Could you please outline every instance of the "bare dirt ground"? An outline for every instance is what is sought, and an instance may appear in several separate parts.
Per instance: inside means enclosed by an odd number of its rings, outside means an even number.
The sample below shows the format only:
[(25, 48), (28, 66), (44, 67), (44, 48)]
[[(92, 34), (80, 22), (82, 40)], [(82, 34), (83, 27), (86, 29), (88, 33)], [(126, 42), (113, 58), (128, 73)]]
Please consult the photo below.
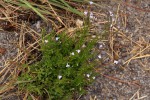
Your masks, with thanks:
[[(98, 0), (97, 4), (102, 5), (99, 7), (95, 7), (93, 4), (91, 10), (95, 19), (93, 19), (93, 24), (96, 28), (96, 30), (91, 29), (91, 31), (94, 31), (99, 34), (102, 38), (98, 46), (100, 53), (99, 59), (103, 60), (102, 61), (102, 65), (101, 63), (96, 70), (101, 74), (97, 77), (96, 77), (95, 81), (91, 86), (87, 88), (88, 93), (80, 98), (80, 100), (150, 100), (150, 0), (123, 0), (123, 3), (119, 0)], [(0, 68), (3, 68), (7, 60), (14, 57), (17, 53), (16, 43), (18, 40), (18, 36), (16, 33), (0, 32)]]
[(11, 60), (13, 60), (11, 59), (17, 55), (17, 50), (18, 38), (18, 34), (13, 32), (8, 32), (0, 31), (0, 68), (4, 68), (4, 67), (6, 63), (9, 59)]
[[(87, 95), (82, 97), (83, 100), (139, 100), (150, 100), (150, 1), (148, 0), (124, 0), (122, 3), (118, 0), (101, 0), (98, 4), (103, 5), (107, 8), (94, 8), (92, 12), (96, 13), (97, 18), (93, 24), (97, 23), (97, 31), (101, 35), (103, 35), (103, 27), (104, 29), (109, 22), (110, 26), (108, 34), (109, 32), (109, 37), (108, 41), (106, 40), (102, 40), (103, 43), (100, 44), (100, 50), (102, 58), (102, 65), (100, 65), (98, 70), (105, 69), (102, 74), (100, 70), (99, 72), (101, 75), (100, 76), (96, 78), (96, 82), (90, 87), (88, 89), (88, 93)], [(102, 9), (103, 10), (98, 10), (98, 9)]]

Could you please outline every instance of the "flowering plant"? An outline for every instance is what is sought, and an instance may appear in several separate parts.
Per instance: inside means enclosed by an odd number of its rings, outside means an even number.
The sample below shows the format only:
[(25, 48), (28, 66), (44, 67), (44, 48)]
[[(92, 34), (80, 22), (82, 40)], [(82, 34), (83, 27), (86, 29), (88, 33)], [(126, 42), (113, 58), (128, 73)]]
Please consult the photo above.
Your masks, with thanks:
[(95, 79), (95, 74), (93, 70), (94, 64), (95, 66), (94, 60), (91, 60), (94, 56), (96, 53), (93, 52), (93, 48), (96, 42), (96, 39), (93, 39), (89, 38), (88, 30), (89, 29), (85, 28), (84, 29), (77, 31), (76, 34), (70, 37), (64, 33), (58, 34), (56, 37), (56, 33), (52, 33), (45, 37), (44, 36), (42, 41), (43, 41), (40, 45), (40, 51), (42, 55), (40, 60), (31, 65), (27, 65), (23, 68), (23, 72), (19, 78), (19, 81), (26, 81), (19, 84), (20, 89), (22, 90), (26, 90), (32, 94), (36, 96), (40, 96), (42, 98), (48, 98), (54, 100), (69, 100), (74, 96), (78, 94), (82, 94), (86, 91), (84, 91), (85, 87)]

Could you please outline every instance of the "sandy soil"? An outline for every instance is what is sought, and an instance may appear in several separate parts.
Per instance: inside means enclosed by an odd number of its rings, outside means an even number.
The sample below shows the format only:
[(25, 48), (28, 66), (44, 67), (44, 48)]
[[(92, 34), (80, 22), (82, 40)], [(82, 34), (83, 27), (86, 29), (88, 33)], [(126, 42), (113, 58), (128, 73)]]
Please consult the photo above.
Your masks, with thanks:
[[(109, 32), (109, 41), (101, 40), (105, 45), (100, 50), (102, 57), (103, 64), (99, 66), (99, 69), (105, 71), (103, 72), (99, 71), (100, 75), (96, 78), (96, 82), (90, 87), (89, 86), (87, 95), (83, 96), (80, 100), (89, 100), (90, 98), (93, 100), (150, 100), (150, 1), (148, 0), (124, 0), (127, 2), (120, 2), (117, 0), (101, 0), (101, 2), (97, 2), (101, 5), (107, 5), (107, 7), (103, 8), (98, 8), (93, 6), (93, 11), (97, 17), (93, 24), (98, 23), (97, 27), (97, 32), (99, 32), (101, 36), (103, 31), (102, 31), (105, 27), (105, 25), (109, 23), (110, 25)], [(101, 13), (101, 17), (96, 15), (100, 15)], [(102, 9), (103, 10), (98, 10), (98, 9)]]
[(10, 59), (11, 60), (13, 60), (11, 59), (17, 55), (17, 50), (18, 38), (18, 34), (13, 32), (8, 32), (0, 31), (0, 68), (3, 68), (6, 63), (6, 61)]

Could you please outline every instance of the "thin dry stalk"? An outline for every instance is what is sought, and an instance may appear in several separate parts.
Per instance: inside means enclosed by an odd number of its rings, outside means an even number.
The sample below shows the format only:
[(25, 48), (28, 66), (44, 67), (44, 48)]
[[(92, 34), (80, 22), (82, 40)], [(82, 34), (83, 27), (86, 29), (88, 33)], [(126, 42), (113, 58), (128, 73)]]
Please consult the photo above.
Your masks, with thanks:
[(138, 89), (137, 92), (133, 93), (135, 94), (128, 100), (144, 100), (142, 99), (147, 98), (147, 95), (140, 97), (139, 93), (140, 89)]
[[(138, 58), (138, 59), (141, 58), (141, 55), (140, 57), (136, 57), (139, 55), (143, 52), (147, 50), (148, 49), (150, 49), (150, 45), (149, 45), (144, 48), (144, 49), (140, 51), (135, 55), (125, 62), (123, 63), (128, 65), (131, 61), (132, 60)], [(142, 56), (142, 59), (144, 57), (149, 57), (149, 54), (145, 56)]]
[(59, 17), (57, 13), (53, 8), (49, 2), (49, 5), (53, 12), (58, 21), (61, 23), (66, 27), (67, 27), (63, 22), (60, 17)]
[(124, 81), (117, 78), (106, 75), (102, 74), (101, 75), (112, 80), (126, 84), (131, 85), (132, 85), (136, 86), (140, 88), (141, 86), (138, 84), (137, 83)]
[(135, 44), (139, 46), (139, 47), (143, 47), (137, 43), (126, 36), (123, 32), (119, 30), (115, 27), (112, 28), (116, 31), (113, 32), (118, 32), (119, 33), (125, 38)]

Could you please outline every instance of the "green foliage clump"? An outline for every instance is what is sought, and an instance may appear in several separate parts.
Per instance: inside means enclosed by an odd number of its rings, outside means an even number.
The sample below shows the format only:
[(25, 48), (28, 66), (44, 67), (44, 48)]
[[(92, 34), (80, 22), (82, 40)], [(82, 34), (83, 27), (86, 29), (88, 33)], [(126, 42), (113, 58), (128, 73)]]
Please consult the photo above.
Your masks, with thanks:
[(69, 100), (76, 94), (82, 94), (85, 92), (84, 87), (86, 86), (93, 81), (95, 77), (95, 72), (94, 74), (93, 68), (95, 64), (93, 60), (91, 60), (95, 54), (95, 53), (91, 52), (94, 50), (92, 50), (96, 42), (96, 39), (91, 39), (89, 38), (88, 29), (85, 28), (77, 32), (74, 36), (70, 37), (64, 33), (58, 34), (57, 37), (55, 33), (51, 33), (51, 34), (43, 38), (43, 42), (40, 44), (41, 48), (40, 51), (42, 55), (41, 60), (31, 65), (27, 65), (23, 68), (23, 72), (19, 78), (19, 88), (23, 90), (25, 90), (32, 94), (36, 96), (38, 96), (52, 100)]

